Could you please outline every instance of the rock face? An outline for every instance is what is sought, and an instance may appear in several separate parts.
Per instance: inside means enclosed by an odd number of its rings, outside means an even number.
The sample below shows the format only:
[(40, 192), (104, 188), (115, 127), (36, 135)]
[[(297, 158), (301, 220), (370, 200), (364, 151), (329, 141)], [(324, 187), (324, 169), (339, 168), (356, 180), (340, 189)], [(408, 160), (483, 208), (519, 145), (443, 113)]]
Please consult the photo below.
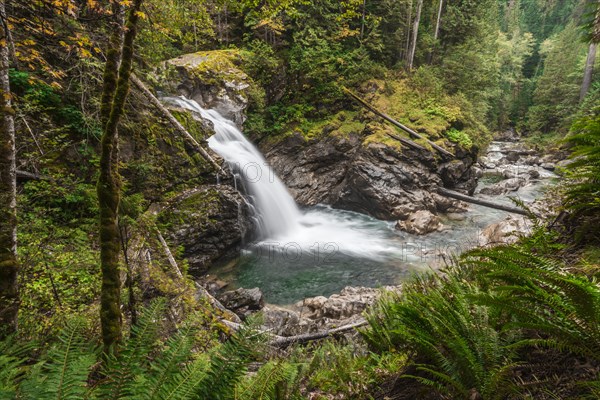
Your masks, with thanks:
[(179, 93), (198, 102), (202, 107), (217, 110), (220, 114), (241, 126), (246, 118), (244, 112), (248, 105), (248, 90), (254, 83), (238, 66), (240, 59), (239, 54), (233, 50), (219, 50), (186, 54), (174, 59), (166, 61), (167, 65), (174, 66), (180, 74), (181, 82), (177, 88)]
[(477, 183), (473, 167), (475, 156), (471, 154), (450, 163), (441, 163), (430, 151), (420, 151), (410, 148), (402, 148), (374, 142), (368, 144), (363, 140), (370, 132), (353, 132), (346, 135), (326, 135), (321, 139), (307, 140), (299, 134), (292, 135), (276, 143), (263, 144), (262, 149), (273, 168), (287, 186), (298, 203), (307, 206), (323, 203), (338, 208), (364, 213), (383, 220), (405, 220), (413, 213), (420, 210), (428, 210), (432, 212), (445, 211), (455, 204), (435, 194), (435, 188), (441, 185), (472, 191)]
[(420, 210), (409, 216), (409, 218), (403, 221), (398, 221), (396, 228), (412, 234), (422, 235), (440, 230), (442, 227), (439, 217), (426, 210)]
[(249, 209), (241, 195), (232, 188), (224, 185), (207, 185), (188, 192), (174, 200), (158, 217), (158, 224), (164, 226), (165, 237), (170, 244), (183, 247), (183, 255), (188, 261), (190, 274), (198, 276), (205, 272), (211, 263), (217, 259), (235, 250), (242, 240), (252, 229), (252, 221), (249, 215)]

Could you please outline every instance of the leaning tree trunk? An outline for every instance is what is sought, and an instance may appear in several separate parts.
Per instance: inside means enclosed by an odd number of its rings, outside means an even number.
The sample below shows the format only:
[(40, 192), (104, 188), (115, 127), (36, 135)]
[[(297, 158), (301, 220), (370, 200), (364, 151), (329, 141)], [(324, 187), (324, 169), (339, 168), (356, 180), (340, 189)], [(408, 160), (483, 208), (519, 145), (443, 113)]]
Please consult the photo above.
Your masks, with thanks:
[[(118, 224), (118, 214), (121, 185), (118, 169), (118, 123), (123, 113), (125, 101), (129, 90), (129, 81), (132, 67), (133, 47), (142, 0), (134, 0), (127, 22), (118, 72), (117, 82), (109, 109), (110, 113), (104, 129), (101, 145), (100, 172), (97, 186), (100, 214), (101, 267), (102, 273), (101, 306), (100, 315), (103, 340), (105, 351), (113, 351), (122, 338), (121, 289), (121, 282), (119, 264), (120, 242)], [(111, 63), (112, 70), (107, 71), (104, 76), (111, 75), (110, 79), (114, 79), (115, 65)]]
[(600, 41), (600, 0), (599, 0), (597, 7), (595, 17), (592, 28), (591, 37), (585, 68), (583, 80), (580, 93), (580, 101), (583, 101), (591, 85), (593, 73), (597, 50), (597, 45)]
[(9, 36), (4, 1), (0, 1), (0, 100), (1, 104), (0, 115), (0, 338), (15, 331), (17, 327), (17, 322), (19, 298), (17, 277), (18, 267), (16, 249), (17, 245), (16, 236), (16, 162), (14, 112), (12, 107), (9, 77)]
[(440, 29), (441, 23), (441, 18), (443, 7), (443, 0), (439, 0), (435, 27), (434, 30), (434, 45), (431, 50), (428, 57), (428, 62), (430, 65), (433, 61), (433, 58), (435, 46), (437, 43), (439, 36)]
[(408, 57), (407, 66), (408, 70), (412, 69), (414, 65), (414, 60), (416, 49), (418, 37), (418, 33), (423, 3), (423, 0), (418, 0), (417, 8), (413, 26), (413, 30), (412, 34), (411, 45)]
[(597, 44), (593, 42), (590, 43), (586, 62), (583, 80), (580, 93), (580, 101), (583, 101), (591, 85), (594, 67), (596, 57), (597, 49)]

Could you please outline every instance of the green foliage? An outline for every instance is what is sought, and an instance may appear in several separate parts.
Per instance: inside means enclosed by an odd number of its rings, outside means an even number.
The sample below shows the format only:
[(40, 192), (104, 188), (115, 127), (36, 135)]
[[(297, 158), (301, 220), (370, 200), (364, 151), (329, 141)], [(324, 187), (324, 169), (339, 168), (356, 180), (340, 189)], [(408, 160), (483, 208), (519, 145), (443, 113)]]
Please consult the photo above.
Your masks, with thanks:
[(470, 398), (474, 391), (484, 398), (504, 398), (511, 389), (510, 372), (515, 366), (515, 352), (510, 346), (515, 340), (514, 335), (496, 330), (494, 324), (497, 313), (494, 309), (474, 304), (471, 298), (479, 293), (479, 288), (466, 280), (458, 273), (450, 271), (445, 277), (432, 276), (419, 278), (403, 288), (402, 295), (385, 297), (368, 316), (371, 328), (365, 332), (365, 337), (371, 345), (382, 350), (398, 349), (414, 355), (418, 373), (404, 376), (414, 379), (454, 398)]
[(31, 181), (25, 185), (17, 200), (21, 206), (19, 210), (20, 227), (18, 231), (19, 251), (22, 266), (20, 281), (21, 288), (20, 327), (23, 337), (34, 338), (44, 342), (58, 330), (72, 314), (96, 316), (96, 310), (90, 306), (97, 298), (99, 286), (98, 263), (95, 237), (89, 233), (94, 231), (97, 223), (95, 193), (92, 185), (86, 184), (64, 177), (61, 182)]
[(573, 125), (573, 134), (566, 139), (572, 146), (574, 161), (568, 168), (570, 172), (570, 182), (567, 188), (565, 206), (573, 215), (573, 219), (578, 226), (576, 239), (583, 242), (596, 243), (600, 242), (600, 231), (599, 227), (600, 219), (600, 109), (595, 109), (593, 114), (582, 118)]
[(459, 130), (452, 128), (445, 132), (448, 139), (458, 144), (467, 149), (471, 148), (473, 144), (470, 137), (464, 132)]
[(542, 43), (540, 53), (544, 58), (544, 70), (538, 81), (533, 96), (534, 104), (529, 110), (527, 117), (527, 128), (534, 133), (548, 133), (554, 130), (565, 132), (571, 122), (571, 117), (577, 109), (581, 81), (583, 74), (583, 63), (585, 59), (586, 47), (580, 40), (578, 29), (574, 24), (570, 24), (563, 31)]
[(463, 265), (476, 271), (484, 285), (491, 285), (493, 290), (476, 296), (478, 302), (510, 314), (514, 318), (506, 324), (505, 329), (525, 329), (541, 332), (548, 337), (541, 339), (534, 338), (523, 341), (519, 345), (544, 345), (586, 356), (598, 360), (600, 354), (600, 289), (595, 282), (584, 276), (573, 275), (563, 271), (559, 263), (528, 253), (514, 247), (500, 247), (489, 250), (476, 250), (465, 255), (461, 261)]
[(279, 360), (268, 362), (259, 369), (255, 376), (247, 377), (238, 384), (236, 388), (234, 398), (237, 400), (266, 400), (289, 399), (300, 398), (294, 396), (294, 392), (298, 390), (298, 385), (300, 374), (302, 370), (302, 365)]
[[(161, 340), (166, 303), (163, 299), (158, 299), (142, 312), (137, 324), (132, 327), (130, 336), (125, 339), (120, 352), (115, 355), (104, 355), (103, 369), (90, 375), (98, 360), (98, 346), (87, 341), (83, 334), (83, 319), (71, 319), (61, 333), (56, 344), (31, 368), (24, 368), (30, 348), (16, 346), (13, 338), (0, 342), (0, 397), (8, 399), (18, 398), (42, 400), (49, 399), (152, 399), (158, 400), (211, 399), (232, 399), (235, 388), (245, 374), (245, 367), (255, 352), (258, 343), (263, 340), (251, 326), (245, 327), (226, 342), (203, 354), (197, 353), (199, 326), (192, 318), (165, 340)], [(266, 398), (267, 388), (260, 390), (252, 389), (259, 398)]]
[(10, 69), (9, 75), (11, 82), (11, 86), (15, 92), (22, 97), (18, 103), (26, 103), (27, 107), (37, 111), (46, 113), (51, 116), (54, 123), (62, 128), (85, 137), (100, 137), (100, 128), (95, 120), (84, 114), (79, 108), (72, 104), (66, 103), (60, 93), (57, 89), (41, 81), (35, 80), (29, 73)]

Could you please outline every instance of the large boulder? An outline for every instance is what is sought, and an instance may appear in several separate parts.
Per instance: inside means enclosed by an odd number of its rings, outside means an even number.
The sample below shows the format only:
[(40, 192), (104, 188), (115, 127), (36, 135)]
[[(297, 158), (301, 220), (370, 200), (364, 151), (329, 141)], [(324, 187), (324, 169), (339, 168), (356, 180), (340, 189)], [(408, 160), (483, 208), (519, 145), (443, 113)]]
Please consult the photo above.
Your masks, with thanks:
[(206, 272), (212, 262), (236, 250), (241, 242), (253, 229), (252, 219), (246, 202), (240, 194), (231, 187), (224, 185), (207, 185), (189, 191), (171, 201), (168, 206), (158, 216), (157, 223), (162, 227), (168, 242), (175, 248), (182, 246), (183, 250), (183, 257), (187, 258), (190, 275), (199, 276)]
[(409, 233), (418, 235), (422, 235), (441, 230), (443, 226), (440, 220), (437, 216), (426, 210), (419, 210), (411, 215), (405, 221), (398, 221), (396, 228)]
[(499, 222), (489, 225), (483, 230), (479, 236), (479, 246), (493, 246), (501, 244), (510, 244), (514, 243), (523, 235), (530, 232), (531, 225), (528, 219), (523, 216), (512, 216), (512, 215)]

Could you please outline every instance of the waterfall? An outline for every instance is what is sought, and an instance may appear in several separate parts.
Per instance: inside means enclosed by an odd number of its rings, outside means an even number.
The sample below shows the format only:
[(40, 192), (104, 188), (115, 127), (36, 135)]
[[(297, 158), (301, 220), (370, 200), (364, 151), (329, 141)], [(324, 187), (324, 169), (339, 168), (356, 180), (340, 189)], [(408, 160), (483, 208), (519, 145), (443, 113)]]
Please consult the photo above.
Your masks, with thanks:
[[(394, 235), (392, 225), (355, 213), (333, 209), (323, 206), (302, 211), (298, 207), (285, 186), (276, 175), (260, 152), (243, 134), (232, 121), (226, 119), (214, 110), (206, 110), (193, 100), (180, 97), (169, 97), (162, 100), (192, 111), (213, 123), (215, 134), (209, 138), (208, 143), (211, 149), (224, 158), (234, 173), (235, 184), (241, 183), (258, 220), (259, 241), (253, 245), (257, 248), (267, 248), (270, 256), (272, 251), (284, 253), (290, 258), (307, 256), (316, 261), (337, 254), (342, 254), (374, 260), (389, 257), (392, 253), (397, 254), (397, 244), (391, 242), (389, 237)], [(382, 232), (381, 224), (387, 226)]]
[(241, 178), (241, 182), (246, 193), (250, 197), (259, 218), (259, 233), (261, 237), (275, 237), (280, 236), (297, 228), (301, 214), (294, 200), (257, 148), (245, 138), (243, 134), (232, 121), (226, 119), (214, 110), (203, 109), (196, 101), (184, 98), (169, 98), (168, 100), (183, 108), (191, 110), (199, 114), (205, 119), (210, 121), (214, 124), (215, 135), (209, 138), (208, 143), (211, 149), (221, 156), (228, 164), (236, 176)]

